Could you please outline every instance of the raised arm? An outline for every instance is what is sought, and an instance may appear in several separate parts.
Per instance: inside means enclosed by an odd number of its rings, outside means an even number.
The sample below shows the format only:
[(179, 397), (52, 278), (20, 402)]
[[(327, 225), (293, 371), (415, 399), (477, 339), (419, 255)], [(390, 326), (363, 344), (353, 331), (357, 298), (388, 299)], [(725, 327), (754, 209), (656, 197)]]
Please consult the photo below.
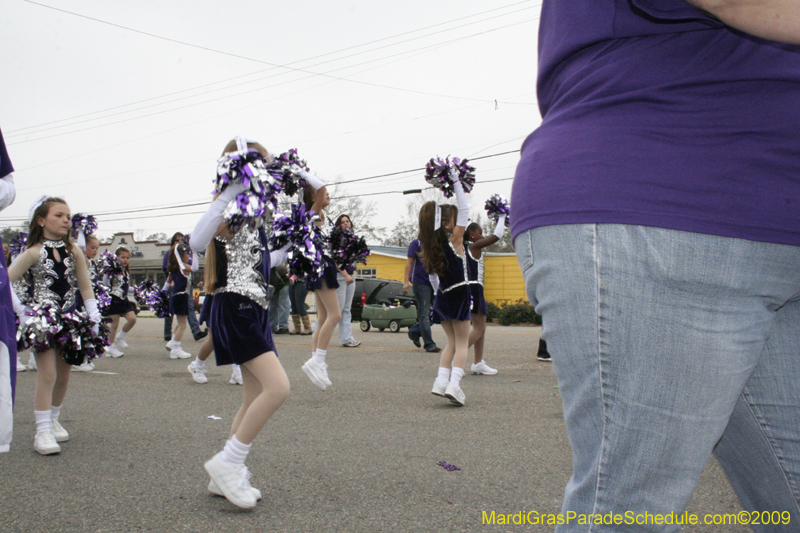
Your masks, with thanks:
[(191, 249), (196, 252), (204, 251), (224, 225), (223, 218), (224, 211), (230, 201), (235, 199), (237, 195), (247, 190), (246, 186), (237, 183), (229, 185), (212, 203), (206, 212), (199, 220), (191, 234), (190, 245)]
[(506, 215), (501, 215), (498, 219), (495, 229), (492, 235), (479, 239), (470, 245), (470, 251), (474, 257), (479, 257), (483, 248), (490, 246), (501, 239), (505, 230), (505, 223)]
[(469, 207), (466, 194), (463, 189), (461, 182), (455, 179), (453, 186), (457, 202), (457, 215), (456, 224), (450, 238), (456, 249), (463, 249), (463, 238), (465, 229), (469, 222)]
[(755, 36), (776, 41), (794, 44), (800, 44), (800, 7), (797, 0), (684, 0), (690, 4), (708, 13), (729, 26)]

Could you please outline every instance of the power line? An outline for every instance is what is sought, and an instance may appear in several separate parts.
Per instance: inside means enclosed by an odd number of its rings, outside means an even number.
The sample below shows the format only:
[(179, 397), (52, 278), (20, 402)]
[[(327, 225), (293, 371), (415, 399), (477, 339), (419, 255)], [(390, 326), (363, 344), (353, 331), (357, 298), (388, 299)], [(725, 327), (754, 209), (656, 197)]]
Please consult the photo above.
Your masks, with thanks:
[[(105, 109), (40, 124), (7, 131), (5, 136), (10, 139), (23, 130), (33, 129), (110, 111), (172, 96), (179, 94), (196, 90), (273, 70), (280, 68), (280, 64), (264, 70), (211, 83), (171, 93)], [(440, 23), (390, 36), (311, 57), (287, 63), (286, 66), (298, 64), (354, 49), (364, 47), (384, 41), (416, 33), (448, 24), (483, 15), (500, 10), (526, 3), (529, 0), (507, 5)], [(310, 65), (306, 68), (317, 66), (330, 62), (336, 61), (375, 51), (390, 46), (396, 46), (409, 41), (411, 39), (372, 49)], [(75, 16), (87, 18), (94, 21), (113, 25), (131, 31), (137, 32), (139, 31), (79, 14), (62, 10), (58, 8), (35, 2), (29, 1), (29, 3), (64, 12)], [(432, 33), (415, 39), (433, 36), (444, 32), (462, 28), (469, 25), (487, 21), (498, 17), (490, 17), (466, 24)], [(504, 16), (540, 6), (540, 3), (517, 11), (503, 14), (498, 16)], [(238, 85), (250, 83), (273, 77), (269, 76), (258, 80), (251, 80)], [(236, 85), (205, 92), (212, 92), (237, 86)], [(173, 40), (187, 46), (194, 46), (189, 43)], [(107, 115), (92, 120), (96, 120), (116, 115)], [(200, 95), (194, 95), (181, 98), (183, 99), (195, 97)], [(162, 105), (169, 102), (163, 102), (155, 105)], [(57, 128), (69, 126), (68, 125), (55, 127)], [(135, 110), (122, 112), (123, 113), (131, 112)], [(277, 75), (286, 74), (283, 72)], [(77, 124), (82, 122), (72, 123)]]

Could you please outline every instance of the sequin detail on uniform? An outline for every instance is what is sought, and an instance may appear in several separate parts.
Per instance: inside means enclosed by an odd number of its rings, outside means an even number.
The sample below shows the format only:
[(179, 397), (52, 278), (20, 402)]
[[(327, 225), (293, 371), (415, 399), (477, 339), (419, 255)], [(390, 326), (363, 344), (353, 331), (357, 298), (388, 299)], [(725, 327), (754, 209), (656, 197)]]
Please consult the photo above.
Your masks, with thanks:
[(249, 298), (265, 309), (269, 308), (269, 301), (268, 284), (259, 270), (265, 250), (260, 241), (258, 230), (244, 227), (228, 240), (218, 236), (216, 240), (225, 244), (225, 253), (227, 261), (227, 272), (223, 273), (217, 272), (218, 279), (226, 279), (226, 286), (216, 288), (214, 294), (225, 292), (232, 292)]

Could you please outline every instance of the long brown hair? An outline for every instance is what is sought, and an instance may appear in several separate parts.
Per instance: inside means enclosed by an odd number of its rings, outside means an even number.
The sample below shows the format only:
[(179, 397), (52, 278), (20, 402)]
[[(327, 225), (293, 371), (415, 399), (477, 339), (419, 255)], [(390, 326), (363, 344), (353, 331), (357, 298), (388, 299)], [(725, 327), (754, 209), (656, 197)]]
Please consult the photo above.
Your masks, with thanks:
[[(207, 294), (213, 293), (215, 289), (217, 276), (216, 265), (216, 259), (215, 238), (212, 238), (206, 250), (204, 273), (204, 288)], [(269, 163), (271, 159), (269, 152), (264, 146), (256, 142), (248, 142), (247, 147), (256, 149), (265, 159)], [(223, 150), (222, 155), (238, 151), (237, 139), (233, 139), (228, 142)], [(219, 192), (213, 199), (214, 201), (219, 196)]]
[[(39, 243), (44, 239), (44, 228), (37, 223), (38, 218), (46, 218), (52, 206), (57, 203), (67, 205), (66, 201), (60, 198), (54, 197), (48, 197), (36, 208), (31, 219), (28, 233), (27, 248)], [(66, 245), (66, 249), (72, 259), (74, 259), (74, 255), (72, 250), (73, 244), (71, 241), (71, 230), (61, 239)]]
[(426, 271), (430, 274), (443, 275), (447, 269), (448, 263), (442, 247), (442, 241), (448, 238), (445, 228), (441, 226), (434, 231), (436, 209), (442, 209), (441, 217), (443, 221), (450, 221), (455, 214), (455, 207), (447, 204), (438, 207), (435, 201), (429, 201), (422, 206), (419, 216), (419, 238), (423, 253), (421, 259)]
[(185, 245), (178, 243), (171, 249), (168, 261), (167, 271), (171, 273), (176, 273), (181, 271), (176, 255), (176, 249), (179, 256), (181, 256), (181, 261), (184, 254), (188, 253), (188, 249)]

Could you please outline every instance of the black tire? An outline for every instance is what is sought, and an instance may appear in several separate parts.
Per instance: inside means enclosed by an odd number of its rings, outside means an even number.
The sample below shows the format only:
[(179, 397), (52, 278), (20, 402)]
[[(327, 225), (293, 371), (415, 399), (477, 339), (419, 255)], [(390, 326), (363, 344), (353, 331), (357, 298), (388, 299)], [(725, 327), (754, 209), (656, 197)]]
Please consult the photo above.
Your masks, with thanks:
[(383, 332), (385, 329), (386, 328), (378, 328), (380, 332)]
[(370, 322), (366, 320), (362, 320), (360, 323), (360, 327), (361, 331), (366, 332), (370, 330)]
[(391, 320), (393, 321), (390, 321), (389, 326), (390, 331), (394, 333), (398, 333), (400, 331), (401, 327), (399, 322), (395, 320)]

